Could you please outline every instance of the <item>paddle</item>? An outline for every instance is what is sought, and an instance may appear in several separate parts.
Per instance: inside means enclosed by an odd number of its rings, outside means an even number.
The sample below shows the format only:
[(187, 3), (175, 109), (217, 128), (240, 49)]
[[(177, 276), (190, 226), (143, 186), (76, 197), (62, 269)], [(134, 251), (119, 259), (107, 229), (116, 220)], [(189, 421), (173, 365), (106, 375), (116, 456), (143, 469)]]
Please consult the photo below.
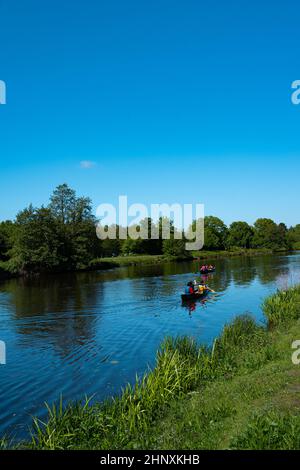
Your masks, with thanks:
[(207, 288), (210, 292), (215, 293), (216, 293), (216, 291), (210, 288)]

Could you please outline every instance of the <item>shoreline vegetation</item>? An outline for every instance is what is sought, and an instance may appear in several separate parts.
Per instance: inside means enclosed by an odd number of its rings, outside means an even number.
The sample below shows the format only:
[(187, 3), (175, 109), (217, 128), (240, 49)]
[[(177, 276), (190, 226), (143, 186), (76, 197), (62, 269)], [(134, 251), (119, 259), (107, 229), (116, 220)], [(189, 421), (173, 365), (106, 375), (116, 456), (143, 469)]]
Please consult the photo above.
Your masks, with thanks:
[[(90, 261), (88, 265), (80, 268), (74, 269), (70, 272), (83, 272), (101, 270), (105, 270), (123, 267), (136, 266), (148, 266), (173, 262), (202, 261), (236, 257), (241, 256), (249, 257), (285, 253), (292, 253), (298, 250), (273, 250), (265, 248), (259, 249), (250, 249), (218, 250), (220, 251), (202, 251), (192, 252), (189, 254), (175, 256), (159, 255), (134, 255), (97, 258)], [(0, 261), (0, 281), (24, 276), (28, 277), (42, 274), (42, 272), (10, 272), (6, 262)], [(59, 270), (48, 272), (51, 273), (60, 274), (71, 271), (67, 269), (61, 270)]]
[(201, 251), (193, 251), (189, 254), (178, 256), (152, 255), (142, 255), (120, 256), (113, 258), (96, 259), (91, 262), (91, 266), (103, 263), (111, 264), (111, 267), (117, 267), (137, 265), (151, 265), (159, 263), (172, 262), (178, 262), (203, 260), (219, 259), (240, 256), (252, 256), (267, 255), (277, 253), (286, 253), (288, 250), (279, 250), (275, 251), (270, 249), (253, 249), (249, 248), (249, 249), (222, 250), (216, 251), (209, 251), (205, 250)]
[(241, 315), (225, 326), (221, 334), (210, 347), (198, 345), (194, 339), (186, 337), (166, 338), (157, 354), (155, 367), (132, 385), (128, 385), (118, 396), (102, 403), (90, 404), (88, 398), (80, 403), (70, 403), (64, 406), (63, 401), (48, 408), (48, 419), (44, 422), (34, 418), (31, 441), (16, 444), (8, 437), (0, 440), (0, 448), (33, 449), (91, 449), (215, 449), (300, 449), (300, 411), (299, 390), (300, 366), (292, 363), (292, 343), (300, 337), (300, 285), (278, 292), (266, 299), (262, 306), (265, 318), (265, 325), (260, 325), (248, 314)]
[[(134, 229), (135, 235), (144, 234), (137, 238), (123, 237), (130, 232), (128, 228), (117, 225), (104, 226), (114, 237), (103, 240), (97, 237), (96, 228), (99, 222), (92, 213), (92, 201), (87, 197), (78, 197), (75, 191), (66, 184), (61, 184), (52, 192), (48, 206), (36, 207), (30, 205), (19, 212), (14, 220), (0, 222), (0, 280), (17, 276), (27, 276), (52, 273), (84, 271), (134, 265), (153, 264), (164, 262), (188, 260), (196, 258), (203, 260), (230, 256), (264, 254), (276, 252), (285, 252), (300, 249), (300, 224), (289, 228), (283, 223), (278, 224), (267, 218), (259, 218), (251, 225), (244, 221), (236, 221), (227, 226), (220, 218), (210, 215), (204, 217), (204, 248), (198, 252), (190, 252), (185, 249), (187, 240), (184, 233), (177, 229), (171, 217), (161, 216), (156, 222), (147, 217), (129, 228)], [(197, 220), (193, 220), (187, 232), (195, 233)], [(167, 231), (170, 239), (164, 239), (161, 235)], [(151, 233), (156, 233), (159, 238), (151, 239)]]

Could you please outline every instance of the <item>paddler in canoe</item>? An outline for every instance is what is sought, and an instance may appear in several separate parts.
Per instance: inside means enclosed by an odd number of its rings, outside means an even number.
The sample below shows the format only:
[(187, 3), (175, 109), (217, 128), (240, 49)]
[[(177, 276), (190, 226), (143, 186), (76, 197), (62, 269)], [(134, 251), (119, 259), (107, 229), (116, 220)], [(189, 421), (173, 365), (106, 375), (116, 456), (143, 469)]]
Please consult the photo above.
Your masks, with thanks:
[(214, 292), (212, 293), (216, 292), (210, 288), (209, 287), (205, 282), (203, 279), (201, 279), (199, 284), (196, 279), (195, 281), (194, 279), (194, 285), (195, 293), (199, 292), (201, 294), (205, 292), (205, 291)]
[(211, 273), (215, 271), (215, 266), (211, 265), (203, 265), (200, 269), (200, 273), (202, 274), (206, 274)]
[(181, 296), (183, 301), (184, 300), (190, 300), (200, 298), (204, 296), (207, 292), (215, 292), (207, 286), (202, 279), (199, 284), (196, 279), (193, 282), (189, 281), (185, 289), (185, 293)]
[(185, 295), (194, 294), (195, 292), (194, 286), (192, 282), (190, 280), (187, 284), (187, 285), (185, 289)]

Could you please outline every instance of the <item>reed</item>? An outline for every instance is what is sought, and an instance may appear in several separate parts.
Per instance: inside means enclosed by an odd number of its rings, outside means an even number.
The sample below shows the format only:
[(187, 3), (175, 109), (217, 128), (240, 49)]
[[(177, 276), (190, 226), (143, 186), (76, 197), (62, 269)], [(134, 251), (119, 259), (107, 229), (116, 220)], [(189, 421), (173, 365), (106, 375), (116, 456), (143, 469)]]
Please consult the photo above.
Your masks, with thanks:
[(274, 295), (266, 299), (263, 304), (263, 310), (268, 322), (268, 326), (271, 328), (281, 325), (289, 323), (300, 318), (300, 286), (295, 286), (288, 289), (280, 290)]

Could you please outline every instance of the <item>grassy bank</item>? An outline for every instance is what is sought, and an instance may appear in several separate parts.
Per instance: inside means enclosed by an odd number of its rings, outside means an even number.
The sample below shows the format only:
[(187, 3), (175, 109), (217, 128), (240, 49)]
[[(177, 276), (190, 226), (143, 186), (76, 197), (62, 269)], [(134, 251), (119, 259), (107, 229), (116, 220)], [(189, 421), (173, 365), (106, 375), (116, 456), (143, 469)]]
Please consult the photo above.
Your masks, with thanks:
[(226, 258), (230, 257), (241, 256), (253, 256), (266, 255), (275, 253), (274, 250), (268, 249), (267, 248), (255, 249), (236, 248), (231, 250), (207, 251), (203, 250), (199, 251), (193, 251), (192, 254), (193, 258), (200, 258), (201, 260), (210, 259)]
[[(175, 449), (248, 449), (265, 448), (291, 449), (300, 448), (300, 366), (293, 365), (291, 358), (292, 352), (291, 345), (293, 341), (300, 338), (300, 286), (284, 292), (279, 292), (265, 301), (263, 307), (268, 328), (259, 325), (248, 315), (237, 317), (233, 323), (226, 326), (211, 348), (199, 346), (190, 338), (167, 339), (157, 354), (156, 367), (132, 386), (127, 386), (120, 396), (106, 402), (90, 406), (88, 402), (71, 404), (64, 408), (61, 403), (50, 409), (47, 422), (34, 421), (32, 441), (20, 444), (18, 448), (49, 449)], [(14, 445), (8, 440), (2, 439), (2, 447)]]
[[(190, 260), (194, 259), (192, 255), (180, 256), (152, 255), (132, 255), (130, 256), (121, 256), (97, 258), (90, 261), (87, 265), (83, 265), (80, 269), (76, 269), (53, 270), (47, 273), (53, 274), (54, 273), (87, 271), (104, 270), (120, 267), (140, 265), (155, 265), (169, 262)], [(8, 279), (13, 277), (17, 277), (37, 275), (42, 274), (37, 272), (33, 274), (34, 273), (9, 272), (9, 263), (7, 262), (0, 261), (0, 280)]]
[(199, 258), (204, 261), (207, 260), (238, 256), (255, 256), (268, 254), (272, 254), (274, 251), (267, 249), (234, 249), (236, 250), (204, 251), (205, 250), (197, 251), (193, 251), (183, 256), (173, 256), (173, 257), (162, 255), (139, 255), (123, 256), (100, 258), (93, 260), (90, 264), (90, 269), (105, 269), (115, 267), (138, 265), (152, 265), (175, 261), (187, 261)]
[(192, 257), (188, 258), (189, 257), (167, 257), (163, 255), (132, 255), (128, 256), (124, 256), (108, 257), (100, 258), (92, 260), (89, 266), (92, 269), (106, 269), (106, 268), (140, 265), (153, 265), (171, 261), (178, 261), (182, 259), (192, 259)]

